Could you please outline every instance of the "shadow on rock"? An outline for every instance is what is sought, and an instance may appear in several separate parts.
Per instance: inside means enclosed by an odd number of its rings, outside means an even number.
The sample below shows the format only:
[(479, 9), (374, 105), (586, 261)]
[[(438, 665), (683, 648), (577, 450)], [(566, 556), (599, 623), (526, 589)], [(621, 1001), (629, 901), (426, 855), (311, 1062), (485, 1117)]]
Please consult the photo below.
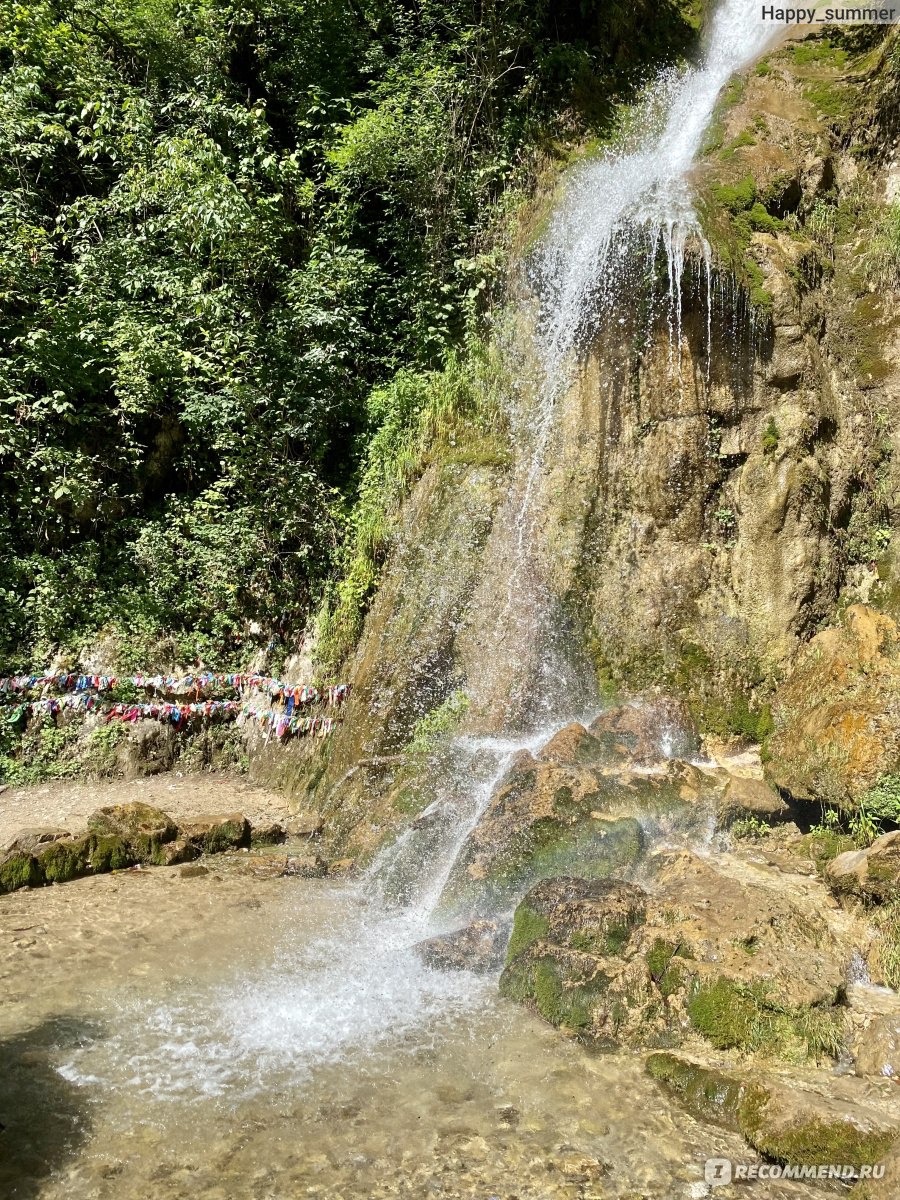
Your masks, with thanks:
[(26, 1200), (40, 1195), (47, 1179), (74, 1156), (89, 1134), (90, 1122), (85, 1091), (64, 1079), (54, 1068), (59, 1050), (95, 1039), (98, 1031), (87, 1023), (68, 1018), (50, 1018), (33, 1028), (0, 1041), (0, 1195), (6, 1200)]

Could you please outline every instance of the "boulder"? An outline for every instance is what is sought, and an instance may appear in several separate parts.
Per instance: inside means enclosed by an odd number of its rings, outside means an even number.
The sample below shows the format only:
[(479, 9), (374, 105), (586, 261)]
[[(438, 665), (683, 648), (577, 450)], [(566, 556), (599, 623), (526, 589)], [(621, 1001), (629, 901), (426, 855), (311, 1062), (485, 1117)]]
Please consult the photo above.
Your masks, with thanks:
[(34, 856), (47, 883), (64, 883), (93, 873), (94, 869), (92, 859), (96, 840), (93, 835), (87, 834), (80, 837), (57, 839), (36, 850)]
[(543, 881), (528, 893), (517, 908), (500, 991), (530, 1005), (552, 1023), (573, 1029), (587, 1041), (652, 1046), (678, 1045), (688, 1034), (700, 1034), (716, 1047), (794, 1059), (836, 1056), (843, 1041), (844, 1010), (840, 1005), (848, 947), (839, 940), (821, 913), (823, 896), (794, 898), (789, 890), (777, 890), (749, 874), (728, 875), (710, 861), (687, 852), (668, 851), (654, 856), (647, 865), (654, 873), (652, 896), (631, 883), (564, 878)]
[(842, 626), (825, 629), (813, 638), (788, 679), (779, 688), (773, 702), (774, 731), (767, 744), (766, 776), (771, 782), (797, 799), (828, 802), (852, 811), (865, 794), (895, 773), (900, 756), (900, 631), (893, 619), (860, 603), (847, 609)]
[(580, 723), (573, 722), (557, 732), (538, 752), (536, 756), (539, 761), (569, 765), (590, 764), (599, 762), (610, 757), (607, 743), (599, 738), (595, 737)]
[(55, 827), (36, 827), (19, 830), (5, 846), (5, 853), (22, 852), (30, 853), (36, 849), (58, 840), (72, 837), (70, 831)]
[(499, 968), (503, 961), (508, 929), (495, 921), (478, 920), (463, 928), (427, 939), (417, 944), (415, 949), (428, 966), (441, 970), (465, 970), (477, 973), (486, 973)]
[(856, 1074), (862, 1076), (875, 1076), (888, 1078), (900, 1083), (900, 1014), (877, 1016), (864, 1031), (857, 1046), (855, 1068)]
[(316, 854), (301, 856), (288, 856), (282, 873), (287, 876), (295, 876), (305, 878), (319, 878), (325, 876), (328, 871), (328, 862)]
[(301, 837), (308, 838), (317, 837), (322, 831), (324, 827), (324, 821), (320, 813), (310, 812), (302, 812), (294, 815), (285, 823), (285, 831), (289, 837)]
[(868, 848), (846, 851), (828, 862), (825, 868), (825, 876), (834, 891), (839, 894), (853, 895), (869, 901), (884, 901), (900, 896), (900, 830), (880, 835)]
[(868, 1094), (862, 1089), (848, 1089), (844, 1096), (803, 1089), (780, 1082), (765, 1080), (750, 1092), (740, 1107), (740, 1132), (758, 1152), (777, 1162), (803, 1165), (834, 1164), (859, 1166), (878, 1164), (900, 1134), (900, 1120), (896, 1111), (888, 1112), (868, 1102)]
[(728, 828), (737, 820), (754, 818), (770, 825), (786, 820), (790, 813), (789, 807), (776, 790), (763, 780), (745, 777), (729, 776), (723, 795), (718, 807), (718, 828)]
[(160, 865), (168, 866), (188, 863), (197, 858), (200, 852), (194, 842), (185, 837), (179, 837), (172, 841), (164, 844), (161, 849), (161, 856)]
[(482, 816), (462, 846), (441, 901), (447, 911), (478, 915), (505, 909), (540, 879), (566, 873), (588, 878), (605, 878), (632, 868), (643, 853), (646, 841), (643, 825), (676, 820), (683, 830), (705, 830), (719, 786), (690, 764), (671, 761), (655, 771), (635, 772), (603, 766), (542, 761), (526, 751), (519, 755), (498, 784)]
[(43, 872), (32, 854), (28, 851), (13, 850), (0, 856), (0, 894), (5, 894), (23, 887), (39, 886), (44, 883)]
[(141, 802), (132, 802), (126, 804), (101, 808), (95, 811), (88, 819), (88, 831), (103, 836), (115, 836), (123, 839), (131, 849), (136, 861), (147, 863), (161, 863), (164, 859), (163, 846), (177, 837), (178, 829), (170, 817), (161, 810)]
[(194, 844), (201, 853), (216, 853), (238, 847), (249, 846), (251, 837), (249, 822), (241, 812), (222, 815), (202, 815), (181, 821), (180, 829), (182, 836)]
[(286, 829), (280, 822), (267, 822), (252, 825), (250, 835), (251, 845), (271, 845), (278, 844), (284, 841), (286, 837)]
[(656, 763), (662, 760), (692, 758), (700, 752), (700, 739), (696, 725), (685, 703), (678, 698), (662, 692), (648, 692), (623, 705), (608, 710), (596, 718), (589, 727), (590, 733), (620, 755), (639, 765)]
[(853, 1086), (860, 1081), (822, 1079), (817, 1087), (797, 1087), (778, 1077), (713, 1068), (672, 1053), (659, 1053), (648, 1056), (646, 1067), (649, 1074), (694, 1117), (741, 1133), (756, 1151), (777, 1162), (808, 1166), (831, 1164), (858, 1168), (879, 1163), (900, 1133), (900, 1113), (895, 1106), (878, 1106), (864, 1089)]

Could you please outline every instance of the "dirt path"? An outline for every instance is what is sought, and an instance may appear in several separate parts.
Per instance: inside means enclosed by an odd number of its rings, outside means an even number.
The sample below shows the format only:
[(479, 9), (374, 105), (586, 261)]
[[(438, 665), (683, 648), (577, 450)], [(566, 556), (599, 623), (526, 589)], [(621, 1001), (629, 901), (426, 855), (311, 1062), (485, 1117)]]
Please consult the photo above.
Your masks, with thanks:
[(289, 812), (287, 799), (278, 793), (254, 785), (239, 777), (210, 773), (191, 775), (166, 774), (128, 781), (104, 780), (91, 782), (59, 780), (26, 787), (10, 788), (0, 793), (0, 848), (8, 843), (19, 829), (38, 826), (58, 826), (76, 832), (85, 828), (88, 817), (97, 807), (139, 801), (161, 808), (176, 820), (205, 813), (219, 814), (241, 810), (254, 824), (287, 819)]

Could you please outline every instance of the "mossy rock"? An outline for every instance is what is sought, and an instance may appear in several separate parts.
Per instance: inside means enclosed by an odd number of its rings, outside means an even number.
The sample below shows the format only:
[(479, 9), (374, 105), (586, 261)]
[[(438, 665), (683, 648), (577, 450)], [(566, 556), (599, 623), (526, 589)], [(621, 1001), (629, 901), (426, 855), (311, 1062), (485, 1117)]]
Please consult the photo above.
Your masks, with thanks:
[(620, 955), (633, 931), (644, 919), (644, 893), (635, 885), (617, 880), (593, 880), (584, 878), (560, 877), (539, 882), (517, 907), (507, 954), (508, 963), (536, 942), (549, 937), (556, 945), (600, 957)]
[(31, 853), (25, 852), (15, 852), (4, 857), (0, 864), (0, 894), (5, 894), (23, 887), (31, 887), (40, 886), (44, 881), (44, 876), (39, 864)]
[(520, 835), (501, 857), (491, 864), (488, 874), (484, 878), (458, 877), (444, 901), (452, 908), (468, 905), (479, 911), (503, 908), (538, 882), (565, 874), (591, 880), (607, 879), (634, 867), (643, 853), (645, 842), (642, 826), (636, 818), (611, 819), (591, 818), (571, 821), (562, 816), (538, 820)]
[(695, 1118), (741, 1133), (755, 1150), (776, 1162), (810, 1166), (829, 1163), (857, 1166), (881, 1162), (900, 1131), (881, 1110), (867, 1106), (865, 1093), (847, 1098), (793, 1088), (780, 1080), (748, 1076), (712, 1068), (671, 1053), (655, 1053), (646, 1060), (646, 1071)]
[(595, 959), (537, 943), (531, 950), (524, 952), (505, 968), (500, 980), (499, 989), (502, 996), (533, 1007), (548, 1023), (586, 1037), (592, 1021), (593, 1008), (609, 987), (612, 977), (597, 968)]
[(181, 833), (202, 852), (210, 854), (223, 852), (227, 850), (250, 845), (251, 835), (249, 823), (241, 812), (222, 815), (204, 815), (182, 822)]
[(767, 984), (757, 981), (749, 985), (724, 976), (695, 983), (686, 1009), (693, 1028), (719, 1049), (736, 1049), (799, 1062), (839, 1054), (843, 1041), (843, 1012), (835, 1006), (805, 1006), (790, 1008), (779, 1002)]
[(120, 837), (129, 845), (136, 861), (158, 865), (165, 862), (163, 846), (177, 837), (178, 828), (174, 821), (162, 810), (140, 802), (125, 804), (97, 809), (88, 819), (88, 830), (96, 835)]
[(102, 835), (98, 834), (93, 836), (93, 844), (90, 855), (90, 863), (93, 873), (100, 874), (125, 869), (133, 865), (135, 861), (133, 852), (128, 842), (122, 837), (115, 835)]
[(648, 1074), (664, 1086), (665, 1090), (679, 1100), (691, 1115), (698, 1119), (736, 1131), (740, 1131), (740, 1108), (752, 1086), (734, 1075), (702, 1065), (668, 1052), (657, 1052), (648, 1057), (645, 1064)]
[(35, 855), (47, 883), (64, 883), (93, 873), (91, 859), (94, 846), (94, 839), (90, 834), (75, 838), (58, 840), (51, 843)]
[(896, 1140), (900, 1129), (874, 1126), (863, 1119), (861, 1113), (834, 1114), (826, 1111), (817, 1112), (815, 1107), (802, 1105), (806, 1098), (802, 1096), (796, 1112), (785, 1106), (783, 1097), (760, 1086), (745, 1097), (739, 1108), (740, 1132), (756, 1150), (777, 1162), (810, 1165), (829, 1163), (858, 1166), (880, 1162)]

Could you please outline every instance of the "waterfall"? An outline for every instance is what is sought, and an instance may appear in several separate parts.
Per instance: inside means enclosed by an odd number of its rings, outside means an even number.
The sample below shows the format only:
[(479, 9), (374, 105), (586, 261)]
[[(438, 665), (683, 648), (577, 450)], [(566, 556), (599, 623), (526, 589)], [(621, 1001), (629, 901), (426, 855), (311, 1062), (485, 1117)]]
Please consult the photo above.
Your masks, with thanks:
[[(724, 0), (712, 22), (705, 61), (700, 66), (663, 71), (638, 108), (633, 132), (617, 147), (571, 172), (563, 199), (530, 266), (537, 304), (535, 355), (541, 375), (528, 401), (513, 416), (519, 454), (506, 503), (494, 524), (498, 531), (492, 578), (508, 581), (482, 601), (480, 612), (495, 612), (495, 627), (478, 630), (484, 671), (503, 672), (511, 700), (493, 737), (459, 736), (451, 747), (436, 800), (391, 845), (381, 851), (361, 884), (347, 884), (329, 893), (332, 909), (321, 937), (298, 947), (287, 941), (281, 958), (264, 978), (243, 980), (214, 999), (211, 1013), (208, 998), (160, 1007), (149, 1019), (129, 1013), (127, 1031), (109, 1045), (160, 1096), (201, 1088), (214, 1095), (241, 1086), (261, 1086), (265, 1071), (290, 1068), (302, 1074), (483, 1005), (490, 989), (482, 979), (433, 972), (422, 964), (412, 947), (437, 928), (436, 905), (464, 842), (517, 753), (538, 748), (558, 727), (597, 708), (593, 687), (555, 630), (557, 612), (545, 572), (540, 533), (540, 484), (552, 447), (557, 411), (580, 348), (602, 319), (614, 312), (630, 270), (644, 271), (662, 255), (666, 265), (668, 316), (675, 353), (680, 340), (680, 290), (688, 239), (702, 239), (687, 177), (720, 92), (734, 72), (763, 52), (773, 26), (760, 23), (756, 0)], [(78, 1053), (67, 1067), (71, 1080), (91, 1078)], [(125, 1053), (146, 1026), (149, 1049)], [(156, 1044), (163, 1030), (170, 1059), (161, 1064)]]
[[(437, 797), (418, 821), (376, 859), (371, 879), (426, 915), (433, 910), (468, 832), (475, 826), (516, 752), (539, 747), (554, 731), (573, 719), (587, 719), (597, 712), (593, 673), (574, 661), (569, 644), (557, 635), (559, 608), (547, 578), (540, 535), (540, 479), (551, 451), (557, 411), (581, 346), (603, 320), (617, 313), (632, 272), (644, 278), (661, 253), (665, 259), (667, 317), (676, 354), (680, 340), (681, 288), (687, 240), (694, 238), (703, 251), (708, 285), (711, 261), (694, 206), (688, 177), (722, 89), (737, 70), (758, 56), (772, 38), (772, 25), (763, 23), (752, 0), (724, 0), (711, 23), (706, 57), (700, 66), (664, 70), (634, 111), (629, 138), (575, 170), (529, 268), (539, 310), (534, 337), (540, 375), (532, 401), (513, 414), (519, 441), (517, 469), (499, 522), (498, 571), (507, 581), (503, 603), (497, 606), (493, 628), (485, 630), (484, 676), (500, 671), (521, 694), (510, 707), (499, 737), (456, 739)], [(707, 286), (711, 322), (712, 289)]]

